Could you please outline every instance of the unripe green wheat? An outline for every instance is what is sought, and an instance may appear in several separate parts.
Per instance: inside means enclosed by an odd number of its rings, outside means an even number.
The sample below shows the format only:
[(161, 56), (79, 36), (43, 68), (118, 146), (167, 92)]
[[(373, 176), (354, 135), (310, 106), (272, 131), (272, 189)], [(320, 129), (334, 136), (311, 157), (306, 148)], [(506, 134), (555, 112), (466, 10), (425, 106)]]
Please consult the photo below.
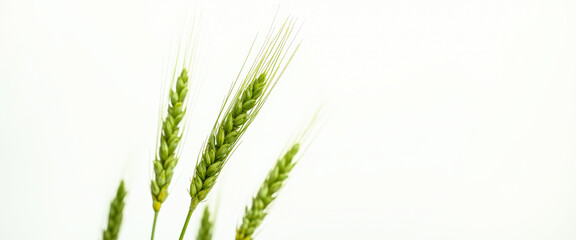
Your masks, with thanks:
[(159, 148), (153, 163), (154, 167), (155, 177), (151, 182), (151, 190), (153, 201), (153, 208), (155, 212), (159, 211), (162, 204), (168, 196), (168, 188), (171, 182), (174, 173), (174, 169), (179, 160), (177, 155), (176, 150), (181, 139), (182, 135), (180, 131), (180, 124), (186, 112), (185, 103), (185, 99), (188, 92), (188, 74), (185, 67), (177, 79), (176, 84), (170, 91), (170, 102), (167, 110), (167, 114), (161, 126), (161, 134), (159, 144)]
[(121, 225), (123, 216), (123, 211), (125, 203), (124, 202), (124, 198), (126, 194), (125, 186), (124, 185), (124, 181), (122, 180), (117, 190), (116, 196), (110, 204), (110, 208), (108, 220), (108, 224), (107, 228), (103, 232), (103, 240), (114, 240), (118, 239), (118, 235), (120, 230)]
[(244, 216), (243, 216), (241, 225), (237, 227), (235, 240), (251, 240), (256, 230), (260, 225), (268, 214), (271, 203), (277, 198), (279, 190), (283, 187), (284, 183), (297, 161), (296, 156), (301, 154), (306, 151), (301, 149), (301, 145), (309, 146), (312, 140), (317, 132), (314, 126), (322, 108), (319, 108), (312, 119), (306, 127), (301, 129), (294, 139), (289, 143), (289, 148), (282, 153), (260, 187), (256, 195), (253, 197), (251, 205), (246, 207)]
[(153, 240), (155, 235), (155, 231), (158, 214), (163, 203), (168, 196), (168, 188), (171, 182), (174, 173), (174, 169), (178, 163), (179, 157), (176, 151), (178, 148), (182, 135), (180, 128), (181, 124), (186, 112), (185, 102), (189, 87), (189, 77), (186, 68), (184, 68), (176, 80), (175, 86), (171, 86), (169, 97), (169, 102), (166, 115), (162, 122), (160, 135), (158, 145), (158, 151), (153, 162), (155, 175), (153, 180), (151, 180), (151, 193), (153, 201), (154, 217), (152, 228), (151, 239)]
[[(276, 34), (268, 38), (259, 53), (253, 65), (234, 95), (229, 94), (220, 112), (218, 119), (206, 141), (196, 166), (194, 175), (191, 182), (189, 191), (191, 199), (188, 215), (181, 233), (180, 238), (182, 240), (191, 215), (199, 203), (205, 199), (213, 187), (224, 165), (242, 136), (253, 121), (263, 105), (271, 91), (283, 73), (298, 47), (291, 49), (292, 39), (291, 34), (294, 27), (292, 21), (287, 21)], [(288, 59), (284, 60), (288, 52), (291, 52)]]
[(254, 117), (258, 109), (251, 111), (257, 103), (262, 102), (264, 90), (270, 82), (266, 78), (266, 73), (262, 73), (259, 77), (253, 79), (243, 91), (242, 97), (238, 98), (232, 103), (233, 109), (226, 114), (223, 120), (220, 124), (213, 132), (209, 138), (202, 156), (198, 164), (190, 186), (190, 195), (192, 199), (191, 206), (196, 206), (200, 201), (204, 200), (211, 189), (212, 189), (226, 159), (230, 154), (239, 137), (245, 130), (249, 123), (248, 121)]
[(295, 165), (294, 157), (298, 152), (300, 147), (300, 143), (294, 143), (291, 147), (284, 155), (280, 157), (273, 168), (272, 168), (264, 182), (261, 186), (256, 196), (253, 197), (251, 206), (250, 208), (246, 207), (245, 213), (241, 224), (236, 231), (236, 240), (251, 240), (252, 236), (259, 225), (261, 224), (268, 212), (268, 208), (273, 200), (277, 197), (278, 192), (287, 178), (289, 173)]
[(211, 240), (212, 238), (213, 229), (214, 223), (213, 219), (211, 217), (210, 211), (208, 206), (206, 206), (201, 220), (201, 224), (198, 233), (196, 240)]

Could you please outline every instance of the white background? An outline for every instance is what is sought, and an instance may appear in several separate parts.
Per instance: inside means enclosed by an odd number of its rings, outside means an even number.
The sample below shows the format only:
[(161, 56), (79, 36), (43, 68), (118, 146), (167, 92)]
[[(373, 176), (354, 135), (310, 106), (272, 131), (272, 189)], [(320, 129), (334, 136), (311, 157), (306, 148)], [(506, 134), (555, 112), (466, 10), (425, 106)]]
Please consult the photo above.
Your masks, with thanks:
[[(214, 122), (221, 101), (238, 72), (255, 34), (266, 32), (279, 5), (278, 19), (293, 15), (305, 23), (299, 38), (303, 40), (302, 48), (225, 168), (207, 203), (218, 210), (215, 239), (232, 239), (245, 207), (289, 137), (320, 103), (327, 102), (322, 132), (300, 162), (258, 234), (257, 239), (429, 239), (576, 240), (576, 3), (572, 1), (529, 0), (349, 1), (159, 1), (75, 0), (17, 1), (0, 0), (0, 239), (100, 239), (110, 201), (120, 178), (127, 180), (129, 190), (121, 239), (148, 239), (153, 216), (149, 186), (162, 82), (169, 78), (179, 34), (186, 16), (202, 13), (198, 80), (201, 86), (172, 190), (160, 214), (156, 239), (177, 239), (189, 204), (187, 189), (200, 146)], [(192, 220), (186, 239), (194, 239), (200, 210)]]

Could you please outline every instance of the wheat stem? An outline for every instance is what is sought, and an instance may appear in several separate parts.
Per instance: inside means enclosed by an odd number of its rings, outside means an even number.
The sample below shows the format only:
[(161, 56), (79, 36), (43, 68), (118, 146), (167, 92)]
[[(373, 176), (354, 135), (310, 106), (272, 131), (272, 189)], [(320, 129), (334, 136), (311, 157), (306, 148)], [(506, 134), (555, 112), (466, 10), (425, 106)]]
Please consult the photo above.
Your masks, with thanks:
[(159, 213), (155, 211), (154, 216), (152, 231), (151, 236), (151, 240), (154, 240), (156, 226), (158, 214)]
[(117, 240), (121, 225), (123, 216), (123, 209), (125, 204), (124, 200), (126, 193), (124, 182), (122, 179), (117, 190), (116, 196), (111, 203), (110, 206), (107, 229), (103, 230), (103, 240)]
[[(191, 198), (190, 208), (188, 214), (190, 216), (198, 204), (205, 199), (213, 187), (224, 165), (234, 150), (241, 137), (253, 121), (297, 49), (291, 50), (291, 34), (294, 27), (292, 21), (287, 21), (276, 34), (269, 36), (260, 50), (254, 63), (234, 95), (229, 93), (219, 115), (218, 119), (206, 141), (195, 168), (189, 191)], [(184, 238), (189, 219), (187, 218), (183, 227), (180, 239)], [(290, 50), (293, 54), (284, 62), (285, 57)]]
[(193, 205), (191, 205), (189, 210), (183, 227), (181, 231), (180, 238), (178, 239), (182, 240), (185, 234), (185, 232), (189, 223), (189, 221), (191, 217), (193, 212), (197, 205), (191, 206)]

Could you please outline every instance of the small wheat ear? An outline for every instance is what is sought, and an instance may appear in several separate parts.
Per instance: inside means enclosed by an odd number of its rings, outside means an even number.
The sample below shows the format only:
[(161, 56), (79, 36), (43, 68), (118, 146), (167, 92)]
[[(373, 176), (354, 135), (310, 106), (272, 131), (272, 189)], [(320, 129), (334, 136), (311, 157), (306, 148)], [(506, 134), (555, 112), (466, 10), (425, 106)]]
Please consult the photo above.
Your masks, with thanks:
[[(284, 185), (287, 178), (297, 162), (297, 158), (301, 156), (307, 149), (315, 136), (312, 131), (317, 129), (313, 127), (316, 123), (320, 110), (319, 108), (308, 125), (301, 130), (291, 142), (288, 147), (280, 156), (276, 162), (275, 166), (270, 170), (266, 178), (260, 187), (257, 193), (252, 199), (251, 205), (246, 207), (244, 216), (243, 216), (241, 225), (237, 227), (235, 240), (252, 240), (255, 232), (269, 212), (271, 203), (277, 198), (279, 192)], [(306, 146), (303, 150), (300, 146)]]
[(117, 240), (119, 233), (123, 217), (123, 211), (125, 203), (124, 200), (126, 193), (127, 193), (125, 188), (124, 181), (122, 180), (117, 190), (116, 196), (112, 201), (110, 206), (107, 229), (103, 230), (103, 240)]
[(214, 224), (214, 220), (210, 213), (209, 206), (206, 206), (202, 217), (200, 226), (197, 237), (195, 238), (198, 240), (210, 240), (212, 239)]

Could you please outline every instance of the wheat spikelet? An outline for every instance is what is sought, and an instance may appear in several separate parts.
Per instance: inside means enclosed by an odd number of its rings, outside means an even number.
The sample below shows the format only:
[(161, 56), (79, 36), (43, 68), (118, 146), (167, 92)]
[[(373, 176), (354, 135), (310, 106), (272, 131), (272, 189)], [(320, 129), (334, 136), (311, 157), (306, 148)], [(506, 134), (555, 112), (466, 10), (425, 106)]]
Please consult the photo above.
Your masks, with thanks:
[(188, 222), (192, 213), (200, 202), (204, 200), (213, 187), (223, 166), (235, 148), (239, 140), (253, 121), (273, 88), (283, 73), (298, 47), (292, 50), (291, 46), (294, 39), (291, 34), (295, 26), (291, 20), (287, 20), (277, 33), (269, 36), (258, 54), (257, 58), (233, 96), (230, 91), (222, 107), (217, 121), (207, 139), (198, 160), (190, 186), (189, 192), (191, 197), (191, 202), (188, 215), (179, 239), (183, 239)]
[(126, 194), (125, 186), (124, 185), (124, 181), (122, 180), (117, 190), (116, 196), (110, 204), (110, 208), (108, 220), (108, 224), (107, 228), (103, 232), (103, 240), (114, 240), (118, 239), (118, 236), (122, 221), (123, 215), (123, 209), (125, 204), (124, 202), (124, 198)]
[(271, 170), (255, 196), (253, 197), (251, 206), (246, 208), (242, 223), (236, 230), (236, 240), (248, 240), (252, 239), (252, 236), (257, 228), (262, 222), (267, 214), (268, 208), (273, 200), (277, 197), (277, 193), (283, 185), (284, 181), (288, 178), (288, 175), (294, 166), (295, 164), (294, 157), (298, 152), (300, 147), (300, 143), (296, 143), (291, 146), (289, 150), (279, 158), (275, 165)]
[(198, 233), (196, 240), (211, 240), (212, 238), (213, 229), (214, 223), (213, 219), (211, 217), (210, 211), (208, 206), (206, 206), (201, 220), (201, 224)]

